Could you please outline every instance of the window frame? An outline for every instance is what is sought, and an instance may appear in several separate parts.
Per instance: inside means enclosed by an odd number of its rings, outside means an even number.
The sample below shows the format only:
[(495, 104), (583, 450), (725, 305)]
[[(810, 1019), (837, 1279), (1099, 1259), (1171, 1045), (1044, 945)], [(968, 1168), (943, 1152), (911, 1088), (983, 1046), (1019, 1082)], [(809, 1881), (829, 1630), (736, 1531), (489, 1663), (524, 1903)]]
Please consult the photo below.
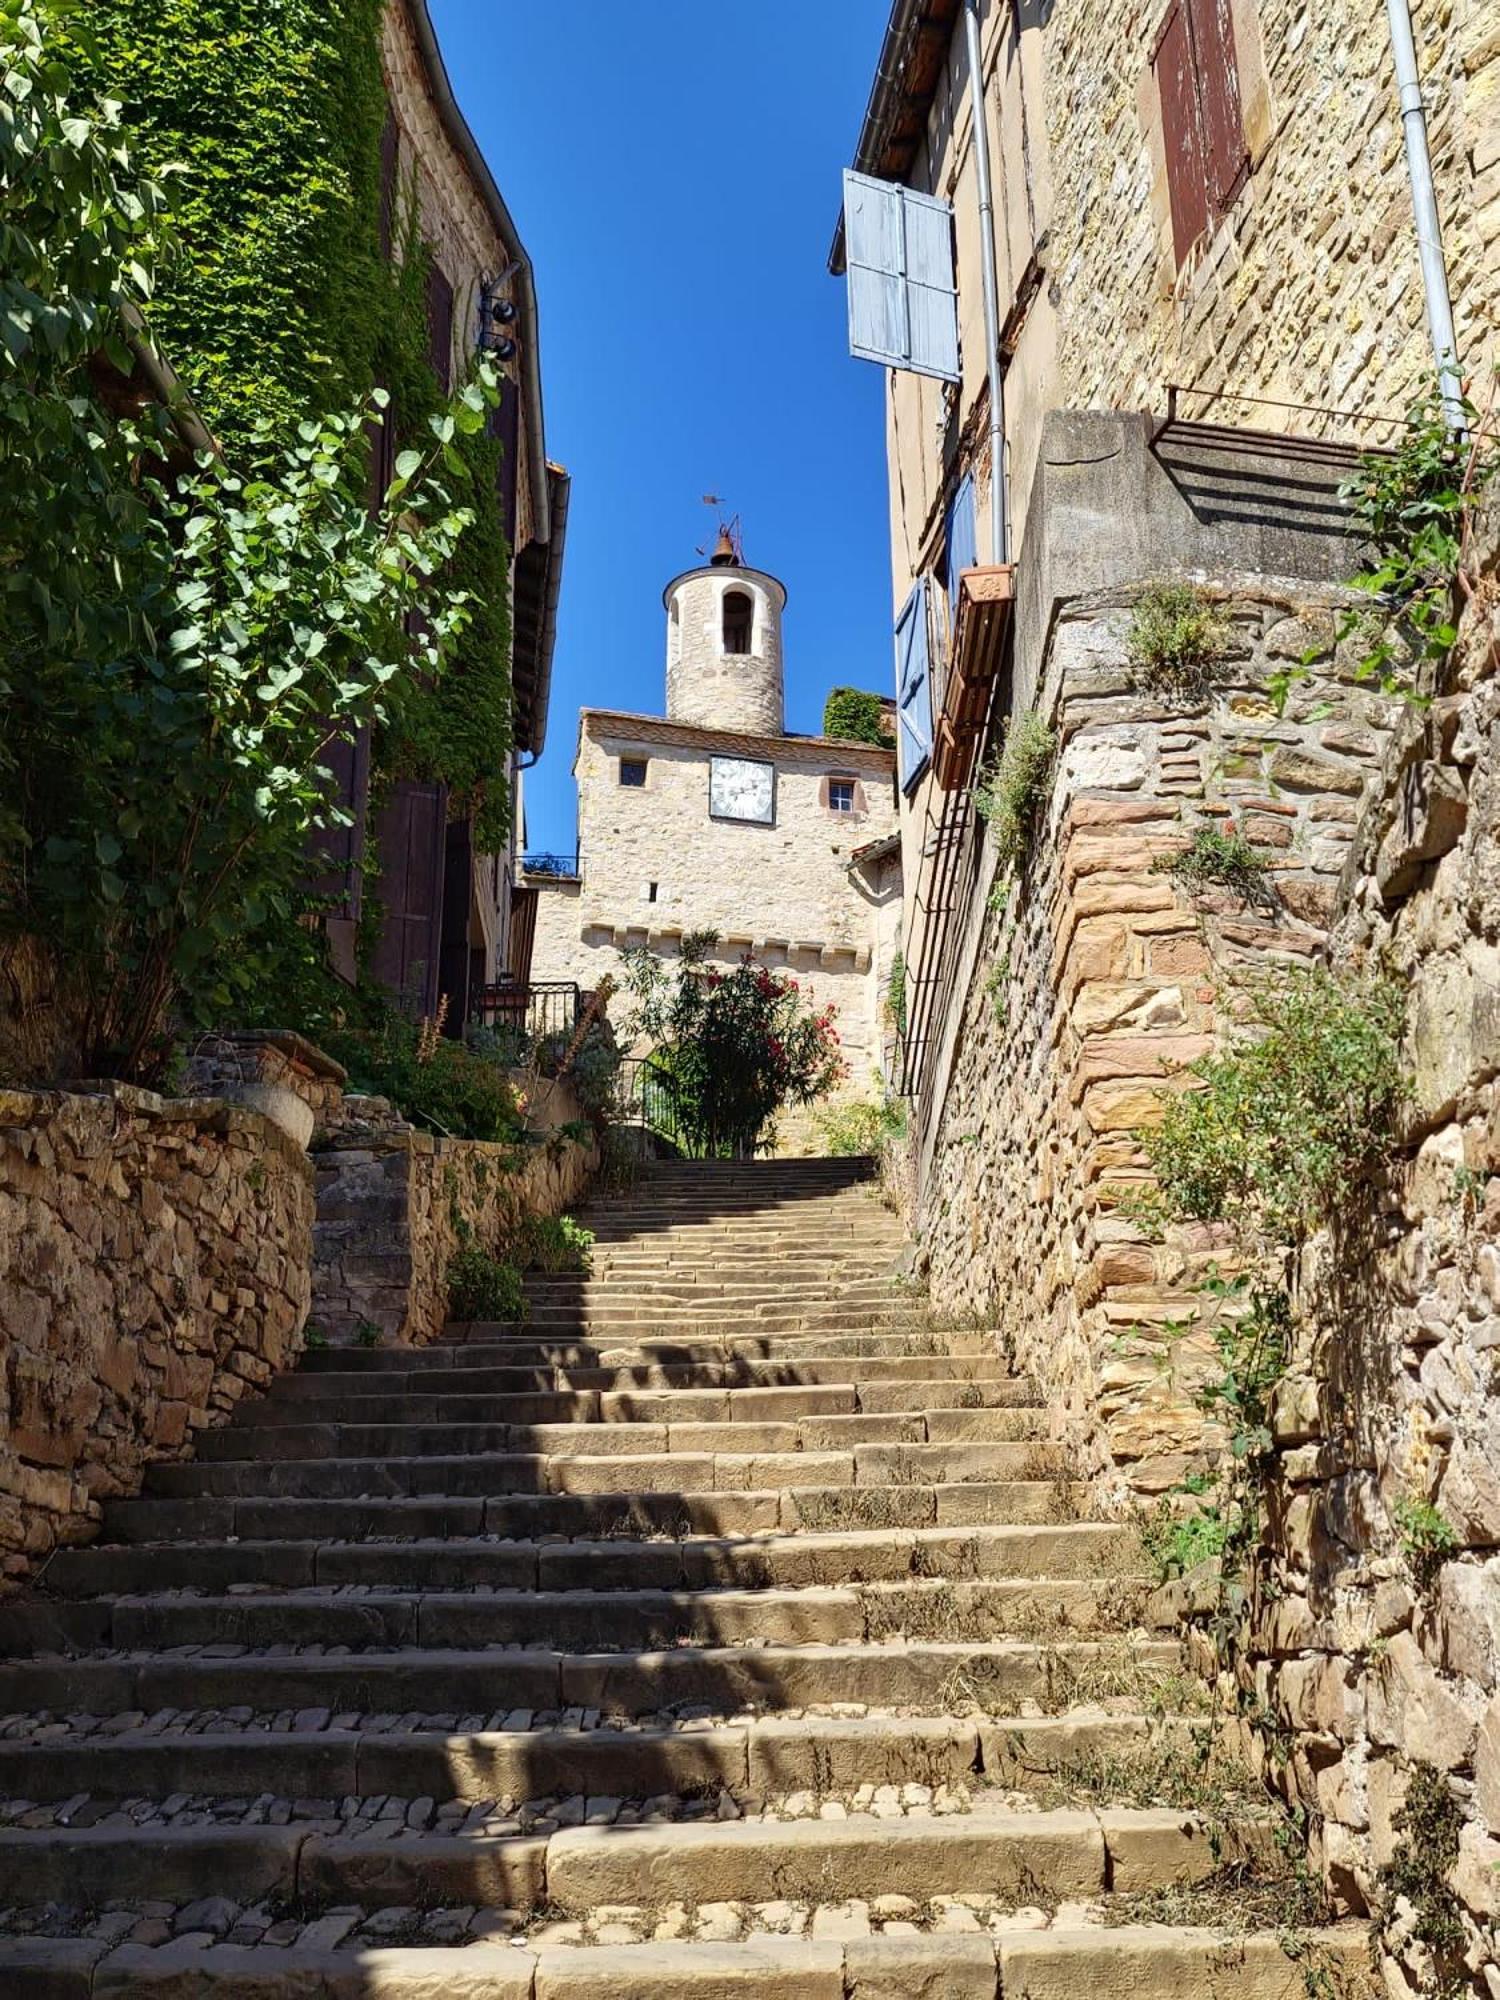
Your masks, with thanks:
[[(629, 789), (648, 789), (650, 758), (645, 756), (622, 755), (617, 758), (617, 783), (620, 788)], [(625, 775), (627, 768), (640, 771), (639, 778)]]
[[(832, 814), (840, 818), (856, 816), (860, 808), (859, 793), (860, 789), (857, 777), (850, 774), (831, 773), (825, 779), (825, 807)], [(847, 804), (835, 804), (835, 789), (847, 795)]]

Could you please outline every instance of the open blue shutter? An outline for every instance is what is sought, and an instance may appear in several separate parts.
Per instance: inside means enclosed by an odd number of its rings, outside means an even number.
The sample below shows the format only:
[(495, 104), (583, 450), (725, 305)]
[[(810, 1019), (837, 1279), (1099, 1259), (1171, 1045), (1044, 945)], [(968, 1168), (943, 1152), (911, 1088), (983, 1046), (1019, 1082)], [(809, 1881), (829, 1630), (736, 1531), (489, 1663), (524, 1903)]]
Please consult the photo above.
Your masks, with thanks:
[(898, 617), (895, 636), (897, 692), (898, 762), (902, 787), (909, 792), (929, 762), (932, 748), (932, 721), (929, 658), (928, 584), (925, 576), (917, 581)]
[(972, 474), (966, 474), (959, 486), (949, 509), (946, 527), (946, 564), (949, 605), (950, 632), (956, 628), (961, 571), (977, 565), (978, 556), (975, 494)]
[(878, 180), (849, 170), (844, 175), (846, 252), (851, 353), (858, 357), (953, 382), (959, 381), (957, 309), (950, 204), (892, 182)]

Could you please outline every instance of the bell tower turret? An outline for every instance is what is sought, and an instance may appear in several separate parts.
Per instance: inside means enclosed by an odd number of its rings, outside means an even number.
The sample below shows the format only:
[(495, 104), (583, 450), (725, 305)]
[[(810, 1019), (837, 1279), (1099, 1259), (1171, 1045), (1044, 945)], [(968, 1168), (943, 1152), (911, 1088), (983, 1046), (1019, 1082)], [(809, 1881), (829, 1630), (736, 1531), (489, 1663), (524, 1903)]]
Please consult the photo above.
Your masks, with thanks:
[(781, 624), (786, 598), (784, 586), (769, 574), (746, 566), (735, 536), (725, 526), (709, 563), (676, 577), (663, 592), (667, 614), (666, 711), (668, 719), (707, 727), (778, 736), (785, 732)]

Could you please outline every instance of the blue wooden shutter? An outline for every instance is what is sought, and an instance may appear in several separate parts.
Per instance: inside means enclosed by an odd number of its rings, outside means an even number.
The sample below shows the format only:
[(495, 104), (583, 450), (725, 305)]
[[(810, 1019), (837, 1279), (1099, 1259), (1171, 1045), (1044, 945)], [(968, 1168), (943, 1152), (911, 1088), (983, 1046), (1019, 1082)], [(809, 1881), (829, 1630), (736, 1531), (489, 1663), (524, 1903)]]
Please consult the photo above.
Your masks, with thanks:
[(959, 381), (957, 309), (950, 204), (891, 182), (847, 171), (844, 175), (847, 278), (851, 353), (858, 357), (953, 382)]
[(927, 766), (932, 750), (932, 717), (929, 661), (928, 584), (926, 576), (917, 581), (898, 617), (895, 636), (897, 692), (898, 762), (902, 787), (909, 792)]
[(975, 491), (972, 474), (966, 474), (960, 484), (949, 509), (946, 527), (946, 566), (949, 603), (950, 634), (957, 627), (960, 574), (964, 569), (976, 566), (978, 558)]

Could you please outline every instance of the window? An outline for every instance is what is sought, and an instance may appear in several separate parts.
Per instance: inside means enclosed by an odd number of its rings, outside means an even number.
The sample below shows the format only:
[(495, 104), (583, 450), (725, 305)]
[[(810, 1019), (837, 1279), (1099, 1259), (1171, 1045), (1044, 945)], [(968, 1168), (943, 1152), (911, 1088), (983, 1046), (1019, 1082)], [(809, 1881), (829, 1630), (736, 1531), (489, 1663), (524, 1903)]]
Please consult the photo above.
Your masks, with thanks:
[(727, 655), (749, 655), (752, 650), (754, 604), (751, 596), (743, 590), (728, 590), (724, 595), (722, 609), (723, 652)]
[(629, 758), (621, 757), (619, 764), (619, 782), (622, 786), (640, 788), (646, 786), (648, 765), (645, 758)]
[(1229, 0), (1171, 0), (1151, 58), (1160, 99), (1163, 143), (1176, 264), (1180, 268), (1196, 242), (1228, 212), (1243, 182), (1248, 165)]
[(855, 781), (851, 778), (829, 778), (828, 783), (828, 805), (830, 810), (836, 813), (853, 813), (855, 809)]
[(854, 356), (954, 383), (960, 381), (952, 209), (946, 201), (897, 184), (846, 170), (844, 177), (844, 213), (850, 348)]

